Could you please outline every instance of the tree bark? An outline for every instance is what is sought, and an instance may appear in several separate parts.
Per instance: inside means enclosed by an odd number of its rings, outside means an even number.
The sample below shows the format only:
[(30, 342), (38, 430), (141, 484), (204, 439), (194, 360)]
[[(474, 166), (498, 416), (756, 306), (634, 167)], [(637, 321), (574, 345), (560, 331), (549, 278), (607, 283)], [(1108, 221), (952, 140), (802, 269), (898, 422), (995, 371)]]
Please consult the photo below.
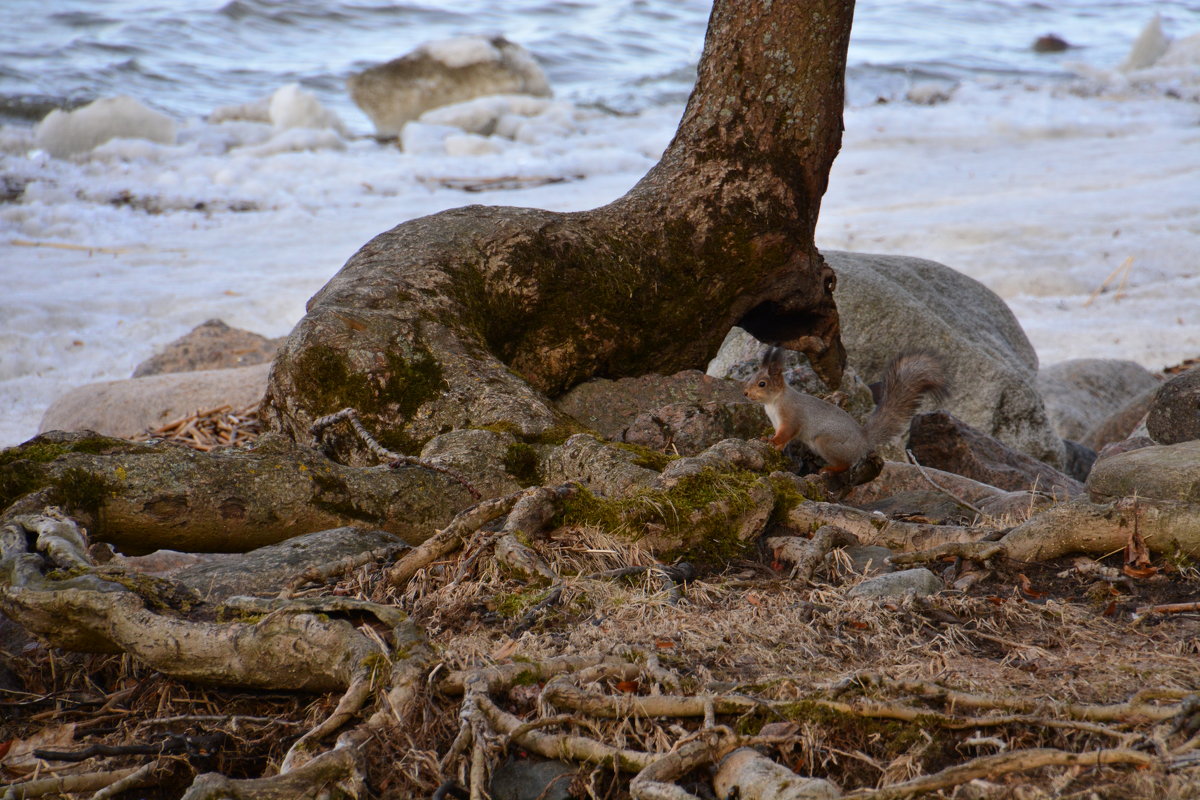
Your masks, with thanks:
[(349, 525), (365, 525), (385, 530), (416, 546), (473, 501), (467, 489), (452, 477), (416, 466), (363, 468), (343, 467), (314, 450), (278, 436), (263, 437), (254, 448), (203, 453), (168, 443), (136, 443), (84, 433), (49, 432), (5, 452), (0, 462), (0, 509), (13, 504), (6, 514), (39, 512), (45, 504), (58, 505), (86, 524), (93, 539), (110, 543), (129, 556), (164, 548), (192, 552), (243, 552), (309, 533)]
[[(315, 297), (276, 360), (264, 409), (270, 425), (299, 439), (320, 416), (352, 405), (388, 448), (413, 453), (433, 435), (452, 429), (496, 424), (532, 437), (569, 422), (546, 401), (582, 381), (702, 367), (735, 323), (762, 339), (806, 352), (822, 376), (836, 386), (845, 359), (832, 292), (836, 279), (813, 245), (813, 232), (831, 164), (840, 146), (845, 56), (853, 9), (851, 0), (740, 3), (718, 0), (712, 13), (697, 83), (677, 133), (660, 162), (628, 194), (608, 206), (576, 214), (471, 205), (402, 224), (367, 243)], [(330, 445), (348, 463), (364, 463), (361, 445), (340, 434)]]

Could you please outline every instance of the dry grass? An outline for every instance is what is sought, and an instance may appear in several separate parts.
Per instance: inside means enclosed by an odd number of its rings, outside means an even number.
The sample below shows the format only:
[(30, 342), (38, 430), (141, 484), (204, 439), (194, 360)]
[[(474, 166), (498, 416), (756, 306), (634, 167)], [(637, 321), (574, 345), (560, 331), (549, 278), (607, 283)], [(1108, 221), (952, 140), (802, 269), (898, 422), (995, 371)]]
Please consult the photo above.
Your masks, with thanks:
[[(606, 695), (705, 694), (752, 696), (763, 701), (762, 711), (716, 719), (742, 733), (774, 732), (773, 757), (804, 774), (828, 777), (847, 790), (899, 781), (999, 751), (1045, 746), (1086, 753), (1104, 747), (1179, 748), (1186, 736), (1167, 737), (1168, 724), (1136, 719), (1100, 724), (1072, 720), (1062, 714), (1063, 703), (1116, 704), (1141, 694), (1150, 705), (1168, 704), (1200, 688), (1200, 614), (1132, 617), (1130, 611), (1145, 603), (1198, 592), (1200, 576), (1193, 567), (1176, 568), (1166, 579), (1137, 583), (1130, 595), (1083, 576), (1055, 577), (1064, 565), (1021, 566), (1027, 581), (1002, 571), (966, 594), (886, 601), (847, 598), (846, 591), (864, 578), (846, 571), (845, 561), (817, 575), (826, 584), (798, 585), (774, 574), (764, 563), (746, 561), (690, 582), (677, 604), (653, 570), (615, 579), (585, 576), (619, 567), (655, 565), (651, 555), (637, 544), (591, 529), (570, 528), (530, 543), (564, 579), (561, 601), (528, 618), (547, 590), (503, 573), (486, 551), (473, 558), (484, 531), (464, 551), (417, 574), (400, 595), (387, 587), (380, 566), (363, 567), (325, 591), (400, 604), (430, 634), (442, 658), (437, 673), (526, 660), (542, 661), (569, 654), (622, 654), (641, 666), (635, 680), (607, 669), (571, 675), (573, 686)], [(5, 738), (21, 738), (54, 725), (76, 723), (75, 744), (155, 742), (174, 732), (211, 749), (167, 755), (168, 772), (154, 797), (176, 797), (196, 773), (214, 770), (235, 776), (270, 774), (292, 741), (333, 709), (336, 697), (235, 692), (193, 687), (137, 667), (126, 658), (65, 655), (41, 648), (30, 651), (20, 678), (32, 693), (7, 704)], [(448, 778), (466, 781), (467, 756), (446, 757), (459, 729), (459, 698), (429, 691), (403, 725), (373, 743), (370, 755), (372, 790), (380, 797), (427, 797)], [(997, 777), (940, 796), (991, 798), (1147, 798), (1200, 796), (1200, 768), (1142, 771), (1116, 766), (1100, 768), (1052, 767)], [(664, 753), (702, 726), (701, 718), (594, 717), (572, 712), (572, 721), (551, 726), (620, 747)], [(1007, 714), (1003, 708), (957, 708), (898, 688), (896, 681), (919, 681), (1000, 700), (1042, 702), (1030, 715), (1066, 723), (1055, 727), (1027, 722), (956, 728), (934, 719)], [(535, 685), (514, 685), (495, 699), (524, 720), (549, 719), (561, 714)], [(595, 798), (626, 798), (628, 777), (597, 766), (584, 771), (580, 791)], [(838, 711), (813, 699), (832, 699), (858, 709), (869, 702), (922, 710), (929, 718), (903, 720)], [(145, 756), (103, 759), (105, 769), (145, 763)], [(508, 751), (497, 736), (487, 746), (496, 762)], [(882, 676), (892, 683), (846, 682), (864, 673)]]

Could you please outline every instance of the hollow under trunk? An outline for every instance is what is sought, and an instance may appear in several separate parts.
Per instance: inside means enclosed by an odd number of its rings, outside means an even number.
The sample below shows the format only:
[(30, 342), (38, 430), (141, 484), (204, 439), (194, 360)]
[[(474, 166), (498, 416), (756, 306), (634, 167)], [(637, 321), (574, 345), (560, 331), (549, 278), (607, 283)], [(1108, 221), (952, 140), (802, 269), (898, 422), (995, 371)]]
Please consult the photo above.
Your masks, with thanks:
[[(470, 206), (407, 222), (369, 241), (315, 297), (276, 360), (264, 410), (270, 425), (300, 439), (315, 418), (351, 405), (391, 449), (412, 452), (431, 437), (451, 429), (498, 425), (531, 437), (570, 423), (546, 401), (582, 381), (702, 367), (735, 323), (762, 339), (806, 352), (829, 383), (837, 384), (845, 360), (832, 293), (835, 278), (814, 247), (813, 233), (829, 169), (840, 145), (845, 55), (854, 5), (844, 0), (747, 4), (718, 1), (712, 13), (697, 83), (677, 133), (658, 165), (621, 199), (590, 212), (562, 213), (517, 208)], [(361, 447), (346, 436), (331, 442), (339, 457), (362, 463)]]

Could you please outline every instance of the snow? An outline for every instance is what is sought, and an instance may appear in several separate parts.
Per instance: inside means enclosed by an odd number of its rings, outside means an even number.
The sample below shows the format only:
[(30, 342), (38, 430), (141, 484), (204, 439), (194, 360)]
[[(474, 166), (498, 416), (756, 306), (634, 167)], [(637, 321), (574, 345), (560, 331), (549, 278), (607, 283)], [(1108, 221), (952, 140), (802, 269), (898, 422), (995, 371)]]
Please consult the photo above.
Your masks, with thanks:
[(502, 57), (500, 50), (487, 38), (472, 36), (427, 42), (419, 48), (425, 54), (451, 68), (462, 68), (478, 63), (499, 62)]

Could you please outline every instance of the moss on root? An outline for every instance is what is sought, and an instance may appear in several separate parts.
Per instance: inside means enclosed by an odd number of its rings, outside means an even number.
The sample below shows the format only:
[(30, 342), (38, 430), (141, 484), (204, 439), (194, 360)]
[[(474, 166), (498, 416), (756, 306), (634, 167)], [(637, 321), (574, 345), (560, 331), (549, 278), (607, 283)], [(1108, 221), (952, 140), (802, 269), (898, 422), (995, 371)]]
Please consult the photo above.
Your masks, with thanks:
[(678, 459), (678, 456), (673, 456), (641, 445), (624, 442), (616, 442), (612, 445), (635, 455), (634, 464), (638, 466), (661, 472), (671, 462)]
[(63, 456), (75, 453), (90, 454), (101, 454), (136, 446), (125, 440), (111, 437), (82, 435), (59, 440), (43, 436), (37, 437), (23, 444), (0, 451), (0, 509), (6, 508), (21, 497), (49, 486), (55, 486), (55, 496), (52, 500), (74, 510), (92, 512), (98, 510), (113, 488), (93, 473), (81, 468), (72, 468), (57, 476), (48, 465)]
[(705, 565), (723, 564), (744, 554), (751, 544), (739, 538), (739, 519), (755, 505), (750, 492), (761, 476), (753, 472), (707, 470), (685, 477), (669, 489), (642, 489), (622, 498), (612, 499), (601, 497), (583, 488), (565, 500), (555, 523), (559, 525), (574, 524), (594, 525), (609, 531), (634, 537), (642, 537), (648, 528), (659, 527), (665, 531), (665, 539), (679, 541), (679, 546), (658, 555), (667, 560), (682, 559)]
[[(422, 406), (443, 394), (448, 388), (441, 366), (427, 349), (414, 342), (402, 342), (381, 353), (383, 366), (374, 372), (352, 371), (347, 364), (348, 354), (326, 345), (313, 345), (297, 355), (294, 373), (298, 391), (307, 401), (315, 416), (333, 413), (347, 407), (354, 408), (364, 421), (392, 411), (404, 419), (411, 419)], [(393, 451), (409, 454), (416, 454), (424, 443), (399, 428), (375, 433), (381, 444)]]
[(504, 470), (512, 475), (522, 487), (539, 485), (543, 482), (539, 466), (539, 457), (536, 449), (532, 446), (523, 442), (514, 442), (507, 447), (503, 461)]

